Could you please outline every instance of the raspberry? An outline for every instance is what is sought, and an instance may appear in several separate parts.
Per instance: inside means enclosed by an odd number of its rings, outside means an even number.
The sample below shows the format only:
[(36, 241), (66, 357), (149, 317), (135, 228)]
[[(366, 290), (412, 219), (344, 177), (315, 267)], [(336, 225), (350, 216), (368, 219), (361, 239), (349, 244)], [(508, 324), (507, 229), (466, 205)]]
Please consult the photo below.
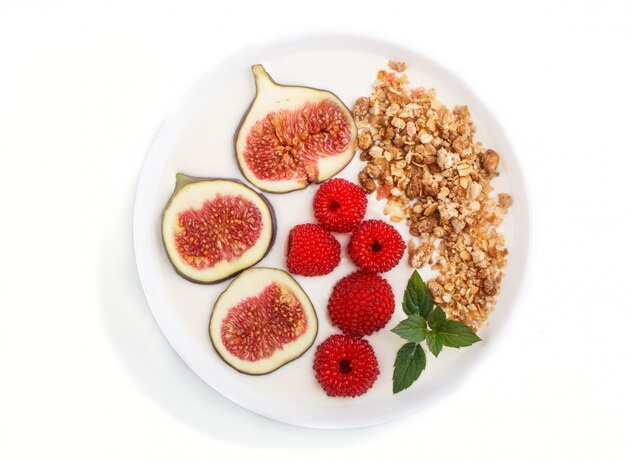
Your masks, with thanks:
[(286, 263), (289, 271), (294, 274), (298, 274), (308, 276), (324, 275), (329, 273), (339, 264), (341, 247), (339, 243), (334, 236), (317, 224), (304, 224), (297, 225), (291, 230), (288, 238), (287, 259)]
[(360, 186), (343, 179), (331, 179), (320, 186), (315, 196), (313, 205), (315, 217), (321, 225), (329, 231), (340, 232), (348, 232), (354, 229), (361, 221), (365, 214), (367, 203), (367, 199), (363, 190)]
[(406, 247), (402, 238), (396, 229), (392, 226), (380, 220), (368, 220), (361, 223), (354, 231), (351, 239), (348, 245), (348, 252), (351, 258), (356, 265), (363, 270), (371, 272), (385, 272), (390, 270), (397, 265), (401, 258)]
[(328, 395), (335, 397), (355, 397), (363, 394), (369, 390), (379, 375), (378, 362), (373, 349), (367, 340), (336, 334), (328, 338), (318, 346), (315, 354), (313, 367), (317, 380)]
[(383, 328), (391, 317), (394, 311), (395, 303), (392, 288), (386, 280), (377, 274), (358, 271), (343, 278), (334, 287), (329, 300), (328, 309), (331, 322), (346, 334), (358, 337), (368, 335)]

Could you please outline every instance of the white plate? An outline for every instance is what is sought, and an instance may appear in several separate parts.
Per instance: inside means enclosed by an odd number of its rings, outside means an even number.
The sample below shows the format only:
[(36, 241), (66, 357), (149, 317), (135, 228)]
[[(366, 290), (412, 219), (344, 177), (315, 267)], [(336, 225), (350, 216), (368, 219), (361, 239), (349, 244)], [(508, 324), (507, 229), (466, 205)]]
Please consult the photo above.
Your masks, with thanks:
[[(522, 286), (528, 250), (528, 208), (525, 191), (515, 156), (499, 124), (463, 83), (438, 65), (411, 50), (377, 40), (347, 36), (325, 36), (304, 38), (246, 50), (233, 57), (199, 81), (162, 125), (146, 157), (136, 196), (134, 231), (137, 266), (146, 297), (162, 331), (183, 360), (208, 384), (232, 401), (255, 412), (280, 421), (311, 427), (340, 428), (363, 426), (390, 420), (420, 409), (449, 393), (473, 365), (494, 346), (494, 339), (501, 331)], [(482, 342), (464, 350), (446, 349), (436, 360), (429, 354), (426, 371), (409, 390), (393, 396), (391, 378), (395, 353), (403, 341), (388, 330), (405, 316), (399, 306), (387, 329), (369, 337), (379, 359), (381, 373), (373, 388), (365, 395), (355, 399), (328, 398), (316, 382), (312, 370), (312, 360), (316, 346), (333, 332), (326, 315), (326, 304), (331, 288), (338, 279), (355, 269), (346, 257), (337, 269), (328, 276), (314, 278), (296, 277), (311, 298), (318, 312), (320, 326), (316, 344), (299, 359), (266, 376), (246, 376), (225, 365), (212, 347), (207, 329), (213, 303), (229, 281), (207, 286), (190, 283), (176, 274), (165, 254), (160, 233), (161, 213), (173, 190), (177, 171), (201, 177), (241, 178), (233, 151), (233, 136), (240, 120), (254, 95), (254, 85), (250, 65), (261, 62), (278, 83), (302, 85), (332, 90), (350, 107), (357, 97), (369, 94), (376, 72), (391, 58), (408, 62), (411, 81), (416, 86), (435, 87), (445, 105), (468, 104), (477, 126), (477, 138), (500, 153), (502, 174), (495, 182), (496, 190), (510, 192), (516, 201), (503, 226), (510, 257), (497, 308), (488, 324), (479, 331)], [(290, 229), (297, 223), (312, 222), (311, 203), (315, 188), (282, 195), (266, 194), (275, 208), (278, 226), (276, 245), (259, 265), (282, 268), (285, 239)], [(398, 307), (411, 270), (405, 261), (385, 276), (393, 286)], [(355, 181), (362, 165), (357, 156), (339, 176)], [(382, 218), (382, 204), (370, 196), (367, 216)], [(420, 270), (425, 279), (433, 274), (428, 270)], [(397, 227), (408, 238), (406, 225)]]

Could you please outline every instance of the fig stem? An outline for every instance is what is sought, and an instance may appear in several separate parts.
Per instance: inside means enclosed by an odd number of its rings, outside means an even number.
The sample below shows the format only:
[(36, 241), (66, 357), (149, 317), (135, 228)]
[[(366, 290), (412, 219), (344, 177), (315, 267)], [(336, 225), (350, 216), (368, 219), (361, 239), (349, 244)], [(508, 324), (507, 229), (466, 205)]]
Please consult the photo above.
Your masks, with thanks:
[(267, 72), (264, 67), (260, 64), (256, 64), (252, 66), (252, 71), (255, 79), (255, 83), (257, 91), (263, 86), (267, 84), (276, 84), (271, 77)]
[(193, 182), (193, 178), (190, 176), (183, 173), (177, 173), (176, 176), (175, 192), (179, 191), (180, 189), (191, 182)]

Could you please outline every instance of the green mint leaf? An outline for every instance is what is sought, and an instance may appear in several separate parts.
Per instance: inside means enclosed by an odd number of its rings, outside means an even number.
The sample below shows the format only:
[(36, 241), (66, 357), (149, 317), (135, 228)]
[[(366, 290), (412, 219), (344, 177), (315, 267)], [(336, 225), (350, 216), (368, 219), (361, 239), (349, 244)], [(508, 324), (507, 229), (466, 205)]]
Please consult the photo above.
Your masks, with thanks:
[(433, 330), (438, 331), (440, 327), (446, 323), (446, 314), (440, 306), (436, 306), (428, 318), (428, 323), (429, 327)]
[(418, 343), (407, 343), (399, 349), (394, 363), (393, 382), (393, 394), (397, 393), (410, 387), (419, 377), (426, 365), (426, 357), (423, 349)]
[(441, 338), (445, 346), (457, 348), (470, 346), (475, 343), (481, 340), (473, 331), (470, 327), (461, 322), (449, 320), (438, 327), (438, 334)]
[(424, 318), (428, 318), (433, 308), (432, 299), (430, 291), (416, 270), (415, 272), (414, 270), (407, 284), (404, 294), (402, 306), (406, 315), (419, 314)]
[(410, 342), (418, 343), (422, 341), (426, 338), (427, 330), (427, 324), (425, 319), (418, 314), (413, 314), (406, 319), (400, 322), (396, 327), (391, 330), (402, 338)]
[(420, 278), (415, 270), (408, 281), (404, 294), (402, 304), (403, 310), (407, 316), (419, 313), (418, 302), (418, 289)]
[(428, 331), (426, 336), (426, 340), (428, 347), (435, 357), (437, 358), (443, 347), (443, 339), (437, 331)]

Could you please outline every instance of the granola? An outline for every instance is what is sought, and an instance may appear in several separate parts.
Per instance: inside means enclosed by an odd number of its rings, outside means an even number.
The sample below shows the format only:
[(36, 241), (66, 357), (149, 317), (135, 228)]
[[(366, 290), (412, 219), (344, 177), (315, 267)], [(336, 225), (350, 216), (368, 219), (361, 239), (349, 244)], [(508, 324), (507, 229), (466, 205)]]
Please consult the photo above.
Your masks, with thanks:
[(368, 194), (375, 192), (378, 199), (386, 198), (385, 213), (394, 222), (406, 222), (414, 238), (409, 243), (409, 264), (418, 269), (430, 263), (439, 275), (428, 282), (434, 301), (443, 307), (449, 317), (464, 322), (475, 329), (485, 321), (495, 305), (495, 296), (499, 293), (507, 254), (504, 238), (498, 228), (513, 200), (509, 194), (501, 194), (495, 199), (490, 195), (493, 190), (490, 180), (498, 175), (499, 154), (474, 140), (475, 129), (467, 106), (458, 106), (451, 110), (439, 101), (433, 89), (411, 88), (402, 62), (390, 61), (388, 66), (400, 74), (379, 70), (370, 96), (358, 98), (353, 110), (359, 129), (359, 145), (363, 150), (359, 158), (367, 163), (359, 175), (359, 181)]

